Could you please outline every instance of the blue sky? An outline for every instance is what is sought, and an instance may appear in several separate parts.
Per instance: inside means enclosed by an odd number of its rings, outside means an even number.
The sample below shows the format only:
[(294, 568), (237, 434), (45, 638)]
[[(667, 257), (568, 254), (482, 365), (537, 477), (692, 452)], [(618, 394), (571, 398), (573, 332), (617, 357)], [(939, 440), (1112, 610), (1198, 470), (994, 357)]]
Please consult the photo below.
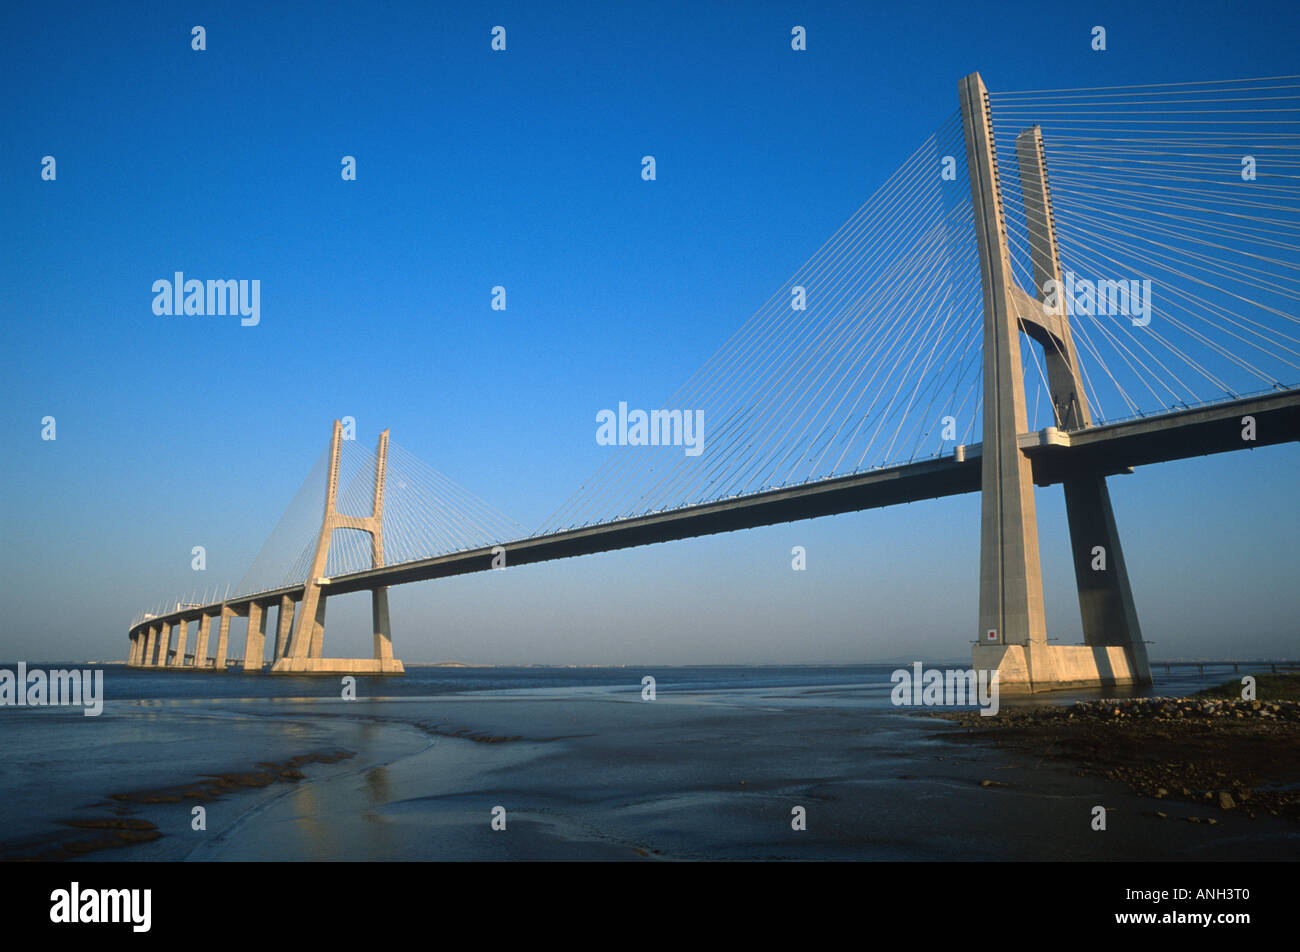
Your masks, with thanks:
[[(166, 595), (240, 578), (325, 444), (333, 418), (351, 414), (366, 444), (385, 426), (404, 447), (529, 527), (542, 522), (601, 462), (593, 415), (600, 407), (660, 405), (956, 108), (959, 77), (978, 69), (994, 91), (1300, 74), (1300, 16), (1294, 3), (1161, 5), (692, 3), (426, 5), (114, 4), (5, 6), (2, 27), (4, 205), (0, 297), (6, 356), (1, 413), (12, 439), (1, 459), (0, 657), (124, 658), (129, 617)], [(396, 651), (403, 659), (514, 663), (848, 662), (907, 656), (964, 657), (977, 623), (978, 497), (969, 496), (399, 589), (392, 594)], [(1140, 614), (1155, 657), (1296, 654), (1297, 446), (1150, 467), (1110, 483)], [(150, 285), (176, 272), (261, 280), (261, 324), (250, 328), (229, 317), (156, 317)], [(1080, 628), (1060, 488), (1038, 492), (1050, 635), (1074, 643)], [(329, 626), (330, 653), (366, 650), (364, 601), (343, 599)], [(791, 545), (808, 549), (808, 572), (790, 571)], [(209, 571), (196, 578), (189, 552), (205, 545)], [(1092, 25), (1107, 26), (1108, 51), (1090, 50)], [(790, 50), (792, 25), (807, 27), (808, 51)], [(508, 51), (490, 51), (490, 29), (506, 26)], [(357, 181), (340, 180), (341, 156), (357, 157)], [(492, 286), (507, 287), (507, 311), (489, 309)], [(642, 155), (656, 156), (657, 181), (640, 180)], [(192, 25), (207, 28), (207, 51), (190, 50)], [(40, 158), (57, 158), (57, 181), (41, 181)], [(57, 418), (57, 441), (39, 439), (43, 416)]]

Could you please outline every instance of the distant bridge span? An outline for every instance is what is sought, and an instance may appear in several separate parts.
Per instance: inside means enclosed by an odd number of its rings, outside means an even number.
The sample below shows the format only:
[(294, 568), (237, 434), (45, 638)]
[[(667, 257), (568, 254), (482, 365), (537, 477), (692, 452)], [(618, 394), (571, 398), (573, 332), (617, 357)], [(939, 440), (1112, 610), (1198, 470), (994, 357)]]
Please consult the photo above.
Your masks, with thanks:
[[(950, 456), (678, 509), (501, 543), (510, 567), (976, 492), (981, 490), (981, 445), (960, 447)], [(1130, 472), (1134, 467), (1300, 440), (1300, 390), (1262, 395), (1071, 432), (1048, 429), (1019, 436), (1020, 451), (1030, 461), (1037, 486), (1055, 485), (1084, 471), (1103, 476)], [(287, 620), (304, 597), (305, 583), (181, 609), (142, 622), (129, 630), (132, 644), (146, 646), (151, 634), (216, 617), (223, 620), (213, 668), (225, 668), (228, 619), (254, 615), (249, 635), (266, 609), (280, 605)], [(495, 547), (485, 547), (337, 576), (320, 582), (325, 595), (337, 595), (492, 570)], [(261, 670), (262, 644), (246, 646), (247, 669)], [(1256, 440), (1244, 441), (1242, 418), (1254, 417)], [(287, 650), (288, 622), (281, 626), (280, 654)]]

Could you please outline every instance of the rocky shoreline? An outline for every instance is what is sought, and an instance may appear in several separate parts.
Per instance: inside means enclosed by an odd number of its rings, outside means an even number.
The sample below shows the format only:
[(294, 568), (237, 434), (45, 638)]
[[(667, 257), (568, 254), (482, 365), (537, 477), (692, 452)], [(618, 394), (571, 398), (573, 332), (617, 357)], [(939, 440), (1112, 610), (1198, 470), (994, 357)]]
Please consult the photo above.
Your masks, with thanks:
[[(1207, 815), (1183, 817), (1187, 822), (1216, 824), (1223, 813), (1253, 818), (1262, 814), (1300, 820), (1300, 701), (1278, 697), (1294, 692), (1296, 679), (1287, 679), (1286, 690), (1267, 691), (1271, 699), (1244, 699), (1213, 696), (1241, 686), (1232, 684), (1193, 697), (1152, 697), (1082, 701), (1069, 705), (1019, 708), (1006, 707), (995, 717), (983, 717), (975, 712), (934, 712), (930, 715), (952, 721), (967, 729), (940, 735), (954, 741), (1006, 748), (1075, 768), (1076, 774), (1121, 781), (1141, 796), (1204, 806)], [(1158, 810), (1152, 815), (1166, 819), (1167, 813)]]

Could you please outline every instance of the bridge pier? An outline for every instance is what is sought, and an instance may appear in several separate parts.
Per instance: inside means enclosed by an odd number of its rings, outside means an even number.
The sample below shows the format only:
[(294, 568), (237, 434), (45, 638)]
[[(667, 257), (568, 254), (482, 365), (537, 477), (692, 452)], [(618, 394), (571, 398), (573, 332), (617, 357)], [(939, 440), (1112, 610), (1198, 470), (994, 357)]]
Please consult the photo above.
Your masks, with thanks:
[(974, 668), (998, 672), (1000, 691), (1033, 692), (1071, 687), (1150, 683), (1151, 678), (1105, 479), (1085, 471), (1064, 484), (1085, 641), (1084, 646), (1052, 646), (1047, 641), (1031, 462), (1020, 449), (1017, 436), (1028, 429), (1020, 346), (1021, 331), (1043, 348), (1056, 425), (1068, 431), (1090, 425), (1089, 407), (1070, 331), (1068, 310), (1046, 307), (1049, 283), (1062, 280), (1039, 128), (1035, 126), (1017, 136), (1017, 156), (1037, 297), (1030, 297), (1016, 282), (1011, 267), (992, 121), (985, 86), (977, 73), (963, 79), (959, 87), (981, 272), (984, 322), (981, 548), (979, 638), (971, 654)]
[(336, 511), (341, 440), (341, 424), (337, 419), (334, 423), (324, 514), (315, 554), (293, 625), (292, 635), (285, 651), (278, 651), (271, 668), (272, 674), (310, 674), (333, 675), (349, 674), (396, 675), (405, 673), (402, 662), (392, 657), (391, 634), (386, 587), (372, 590), (373, 658), (337, 659), (322, 656), (329, 579), (324, 577), (333, 531), (340, 528), (366, 531), (371, 537), (373, 567), (383, 567), (383, 507), (388, 441), (388, 430), (383, 431), (379, 436), (371, 515), (363, 517), (343, 515)]
[(1094, 476), (1067, 480), (1064, 489), (1085, 645), (1093, 649), (1105, 648), (1109, 660), (1112, 648), (1122, 649), (1116, 656), (1127, 661), (1130, 667), (1128, 680), (1141, 685), (1151, 681), (1148, 654), (1142, 636), (1105, 477)]
[(293, 627), (296, 608), (296, 604), (292, 596), (282, 596), (278, 608), (276, 641), (273, 650), (272, 661), (273, 665), (285, 656), (288, 650), (289, 642)]
[(188, 620), (182, 617), (176, 623), (177, 633), (177, 646), (174, 657), (170, 662), (170, 666), (177, 667), (184, 667), (186, 650), (188, 646), (188, 630), (189, 624)]
[(388, 588), (379, 588), (372, 591), (373, 658), (383, 664), (393, 664), (391, 632), (388, 604)]
[(196, 641), (193, 664), (193, 668), (200, 669), (208, 667), (208, 648), (210, 633), (211, 616), (205, 611), (201, 616)]
[(234, 610), (228, 606), (223, 604), (221, 610), (215, 659), (213, 665), (215, 670), (223, 672), (227, 670), (227, 657), (230, 620), (235, 616)]
[(244, 655), (244, 672), (249, 673), (258, 673), (262, 671), (266, 632), (266, 618), (264, 608), (260, 603), (254, 601), (249, 604), (248, 611), (248, 624)]

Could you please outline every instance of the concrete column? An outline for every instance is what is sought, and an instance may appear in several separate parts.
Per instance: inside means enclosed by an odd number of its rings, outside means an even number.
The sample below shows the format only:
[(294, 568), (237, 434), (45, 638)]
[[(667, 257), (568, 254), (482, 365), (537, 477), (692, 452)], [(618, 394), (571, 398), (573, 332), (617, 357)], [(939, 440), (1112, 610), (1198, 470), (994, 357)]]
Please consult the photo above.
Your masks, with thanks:
[(229, 627), (231, 618), (235, 616), (235, 611), (228, 606), (223, 605), (221, 611), (214, 668), (222, 672), (226, 671), (228, 646)]
[(295, 603), (291, 596), (282, 596), (279, 608), (276, 643), (274, 651), (273, 662), (285, 657), (289, 650), (290, 638), (294, 628)]
[(262, 669), (266, 631), (266, 618), (263, 606), (258, 603), (254, 602), (249, 605), (248, 626), (244, 656), (244, 671), (260, 673)]
[(313, 616), (308, 658), (318, 659), (322, 657), (323, 645), (323, 632), (326, 614), (326, 597), (322, 591), (318, 595)]
[(188, 634), (189, 622), (182, 617), (177, 624), (178, 629), (177, 648), (172, 666), (177, 667), (181, 667), (185, 665), (185, 656), (188, 646)]
[(174, 625), (164, 622), (161, 627), (159, 647), (158, 666), (165, 667), (169, 664), (171, 653), (171, 643)]
[(128, 667), (135, 665), (137, 650), (137, 634), (133, 632), (129, 634), (129, 649), (127, 663)]
[(320, 638), (323, 642), (323, 596), (319, 582), (325, 571), (333, 529), (347, 523), (351, 520), (338, 520), (336, 506), (341, 448), (341, 423), (336, 419), (333, 425), (324, 514), (314, 557), (305, 583), (303, 598), (288, 653), (299, 665), (309, 657), (317, 656), (312, 652), (317, 636), (316, 631), (318, 616), (322, 627)]
[[(371, 543), (372, 547), (372, 565), (377, 569), (385, 564), (383, 544), (382, 522), (386, 475), (386, 464), (389, 433), (386, 429), (381, 433), (377, 455), (376, 476), (373, 490)], [(373, 658), (381, 662), (392, 662), (391, 628), (387, 586), (372, 590)]]
[[(1022, 316), (1021, 328), (1042, 347), (1056, 427), (1070, 431), (1090, 425), (1090, 412), (1073, 342), (1064, 294), (1040, 126), (1034, 126), (1017, 135), (1017, 160), (1034, 278), (1035, 300)], [(1055, 283), (1057, 307), (1049, 310), (1043, 303), (1047, 298), (1049, 283)]]
[(376, 660), (389, 661), (393, 658), (387, 587), (372, 590), (373, 655)]
[(195, 668), (208, 668), (208, 647), (210, 630), (211, 616), (205, 612), (201, 617), (196, 641), (194, 663)]
[(152, 667), (155, 662), (157, 648), (158, 632), (156, 625), (151, 625), (146, 631), (146, 641), (144, 655), (141, 661), (142, 665), (146, 667)]
[[(1150, 666), (1142, 638), (1105, 477), (1084, 473), (1063, 483), (1085, 643), (1089, 647), (1121, 646), (1129, 650), (1134, 684), (1150, 684)], [(1070, 431), (1091, 425), (1089, 407), (1070, 330), (1068, 309), (1059, 290), (1062, 280), (1041, 130), (1035, 125), (1017, 135), (1017, 154), (1038, 302), (1045, 301), (1048, 281), (1057, 282), (1059, 315), (1035, 314), (1037, 324), (1021, 325), (1043, 348), (1057, 426)]]
[(1018, 435), (1027, 429), (1018, 319), (1012, 305), (1010, 286), (1012, 282), (987, 90), (977, 73), (961, 81), (960, 93), (981, 270), (984, 322), (982, 487), (979, 645), (986, 647), (1023, 645), (1031, 681), (1053, 681), (1048, 654), (1031, 651), (1030, 647), (1047, 646), (1031, 465), (1018, 448)]
[(1092, 647), (1122, 646), (1131, 652), (1134, 684), (1150, 684), (1151, 680), (1149, 660), (1142, 636), (1105, 478), (1100, 476), (1087, 476), (1065, 481), (1064, 488), (1085, 644)]

